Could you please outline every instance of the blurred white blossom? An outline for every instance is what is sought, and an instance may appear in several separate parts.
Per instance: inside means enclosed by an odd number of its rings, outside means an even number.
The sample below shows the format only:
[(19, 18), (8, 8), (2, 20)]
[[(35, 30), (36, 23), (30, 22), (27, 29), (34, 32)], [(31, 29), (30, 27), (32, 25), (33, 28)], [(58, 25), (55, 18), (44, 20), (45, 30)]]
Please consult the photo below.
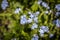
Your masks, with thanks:
[(47, 14), (50, 12), (46, 11), (44, 12)]
[(40, 34), (41, 37), (44, 37), (44, 34)]
[(11, 40), (18, 40), (16, 38), (12, 38)]
[(51, 34), (49, 36), (50, 38), (54, 36), (55, 35)]
[(1, 4), (1, 7), (4, 11), (8, 5), (8, 4), (7, 0), (3, 0)]
[(33, 13), (29, 11), (28, 14), (32, 14)]
[(50, 13), (52, 13), (52, 10), (49, 10)]

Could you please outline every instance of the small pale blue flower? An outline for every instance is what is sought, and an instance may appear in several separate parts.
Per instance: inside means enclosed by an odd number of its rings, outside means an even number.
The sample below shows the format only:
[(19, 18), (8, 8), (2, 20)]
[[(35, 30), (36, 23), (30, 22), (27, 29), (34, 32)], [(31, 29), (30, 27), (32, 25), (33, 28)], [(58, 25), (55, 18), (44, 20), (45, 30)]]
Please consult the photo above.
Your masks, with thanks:
[(27, 21), (29, 23), (31, 23), (33, 21), (30, 17)]
[(27, 23), (27, 19), (26, 18), (22, 18), (24, 19), (21, 19), (20, 23), (22, 24), (26, 24)]
[(48, 6), (49, 5), (45, 2), (42, 2), (42, 6), (47, 8)]
[(8, 5), (8, 4), (7, 0), (3, 0), (1, 6), (1, 7), (4, 11)]
[(51, 34), (50, 33), (49, 38), (51, 38), (55, 35)]
[(41, 29), (39, 30), (40, 34), (44, 34), (44, 30)]
[(59, 16), (60, 14), (60, 12), (56, 12), (56, 14), (54, 15)]
[(34, 14), (30, 14), (30, 18), (34, 18), (35, 17)]
[(41, 4), (42, 2), (42, 0), (38, 0), (37, 4)]
[(38, 16), (40, 12), (38, 11), (34, 13), (36, 14), (34, 15)]
[(56, 26), (59, 27), (60, 27), (60, 20), (58, 18), (56, 21)]
[(47, 8), (48, 9), (50, 9), (49, 5)]
[(17, 8), (15, 11), (15, 13), (19, 13), (21, 10), (21, 8)]
[(26, 18), (26, 15), (22, 15), (21, 18)]
[(32, 29), (34, 29), (38, 27), (39, 26), (35, 23), (34, 22), (31, 28)]
[(57, 4), (55, 7), (57, 10), (58, 11), (60, 11), (60, 4)]
[(40, 32), (40, 36), (43, 37), (44, 35), (44, 30), (40, 29), (39, 32)]
[(38, 38), (39, 38), (37, 34), (34, 34), (33, 38), (31, 39), (34, 40), (38, 40)]
[(27, 22), (27, 20), (26, 15), (22, 15), (21, 18), (20, 23), (22, 24), (26, 24)]
[(40, 29), (41, 29), (45, 32), (49, 32), (49, 28), (46, 26), (41, 26)]
[(38, 23), (38, 17), (36, 17), (33, 19), (35, 23)]

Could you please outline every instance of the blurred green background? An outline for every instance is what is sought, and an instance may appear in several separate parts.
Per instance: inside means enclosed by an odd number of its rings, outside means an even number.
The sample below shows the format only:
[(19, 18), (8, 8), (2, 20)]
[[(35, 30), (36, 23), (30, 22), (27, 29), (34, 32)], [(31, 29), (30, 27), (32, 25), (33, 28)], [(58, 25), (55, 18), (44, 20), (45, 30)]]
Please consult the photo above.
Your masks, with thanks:
[[(0, 0), (0, 40), (12, 40), (13, 38), (16, 38), (16, 40), (31, 40), (32, 37), (33, 37), (34, 34), (38, 34), (39, 37), (39, 40), (60, 40), (60, 28), (57, 28), (56, 25), (52, 23), (53, 20), (57, 18), (55, 15), (55, 12), (56, 12), (55, 6), (56, 4), (60, 4), (60, 0), (42, 0), (44, 2), (46, 2), (49, 5), (51, 11), (52, 10), (52, 12), (51, 13), (49, 12), (49, 14), (46, 14), (43, 12), (48, 9), (47, 9), (37, 4), (38, 0), (7, 0), (8, 1), (8, 7), (4, 11), (1, 6), (3, 0)], [(25, 24), (25, 25), (20, 24), (20, 20), (21, 18), (20, 17), (21, 17), (21, 15), (25, 14), (28, 15), (28, 11), (34, 12), (33, 13), (37, 11), (40, 11), (41, 13), (39, 14), (39, 16), (38, 16), (38, 26), (42, 26), (42, 25), (49, 26), (49, 31), (50, 31), (49, 33), (45, 33), (44, 37), (40, 37), (40, 35), (39, 35), (40, 33), (38, 31), (39, 30), (39, 27), (37, 29), (31, 30), (31, 25), (33, 24), (33, 22), (29, 24)], [(14, 13), (15, 10), (16, 8), (21, 8), (21, 11), (18, 13), (17, 14)], [(50, 38), (48, 37), (50, 33), (54, 34), (54, 37), (53, 38)], [(27, 16), (27, 19), (29, 16)], [(59, 18), (60, 18), (60, 17)], [(15, 40), (15, 39), (14, 40)]]

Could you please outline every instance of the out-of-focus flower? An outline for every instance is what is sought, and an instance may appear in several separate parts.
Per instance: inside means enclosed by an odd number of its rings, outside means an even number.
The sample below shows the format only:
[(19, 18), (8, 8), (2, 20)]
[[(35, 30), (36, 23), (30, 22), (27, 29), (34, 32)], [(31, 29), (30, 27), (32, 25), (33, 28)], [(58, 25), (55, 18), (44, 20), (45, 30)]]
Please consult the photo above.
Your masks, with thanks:
[(34, 29), (38, 27), (39, 26), (35, 23), (34, 22), (31, 28), (32, 29)]
[(21, 18), (26, 18), (26, 15), (22, 15)]
[(45, 32), (49, 32), (49, 28), (45, 26), (41, 26), (39, 32), (40, 32), (40, 36), (43, 37)]
[(42, 2), (42, 6), (48, 9), (50, 9), (50, 8), (46, 2)]
[(33, 21), (30, 17), (27, 21), (27, 23), (31, 23)]
[(45, 32), (49, 32), (49, 28), (46, 26), (41, 26), (40, 29), (41, 29)]
[(7, 0), (3, 0), (1, 6), (1, 7), (4, 11), (8, 5), (8, 4)]
[(17, 8), (15, 11), (16, 14), (20, 12), (21, 10), (21, 8)]
[(37, 34), (34, 34), (33, 38), (30, 40), (38, 40), (38, 38), (39, 38)]
[(41, 28), (39, 31), (40, 32), (40, 36), (43, 37), (44, 36), (44, 32)]
[(59, 16), (60, 14), (60, 12), (56, 12), (56, 16)]
[(34, 14), (30, 14), (30, 18), (34, 19), (33, 18), (35, 17)]
[(51, 34), (50, 33), (49, 38), (51, 38), (55, 35)]
[(56, 20), (53, 20), (53, 24), (56, 24)]
[(40, 12), (38, 11), (34, 13), (36, 14), (34, 15), (38, 16)]
[(38, 11), (34, 13), (28, 12), (29, 15), (30, 13), (30, 18), (32, 18), (32, 19), (38, 16), (40, 12)]
[(41, 4), (42, 2), (42, 0), (38, 0), (38, 2), (36, 3)]
[(50, 13), (52, 13), (52, 10), (49, 10)]
[(27, 22), (26, 15), (22, 15), (21, 18), (20, 23), (22, 24), (26, 24)]
[(44, 31), (41, 29), (39, 30), (40, 34), (44, 34)]
[(47, 14), (50, 12), (46, 11), (44, 12)]
[(57, 10), (58, 11), (60, 11), (60, 4), (57, 4), (55, 7)]
[(41, 37), (44, 37), (44, 34), (40, 34)]
[(49, 5), (47, 8), (48, 9), (50, 9)]
[(35, 23), (38, 23), (38, 17), (36, 17), (33, 19)]
[(48, 4), (44, 2), (42, 2), (42, 6), (44, 7), (48, 7)]
[(60, 27), (60, 20), (58, 18), (56, 21), (56, 26), (59, 27)]
[(11, 40), (18, 40), (16, 38), (12, 38)]
[(27, 22), (26, 18), (22, 19), (21, 19), (20, 23), (22, 24), (26, 24)]
[(32, 12), (28, 12), (28, 14), (32, 14)]

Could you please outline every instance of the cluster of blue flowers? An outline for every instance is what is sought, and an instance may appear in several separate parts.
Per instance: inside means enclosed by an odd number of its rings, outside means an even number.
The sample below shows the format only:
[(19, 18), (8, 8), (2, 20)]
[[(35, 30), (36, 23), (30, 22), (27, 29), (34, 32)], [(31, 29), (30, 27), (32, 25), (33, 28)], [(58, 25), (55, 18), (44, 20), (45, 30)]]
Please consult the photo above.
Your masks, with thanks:
[(47, 32), (49, 32), (49, 28), (46, 26), (41, 26), (39, 32), (40, 32), (40, 36), (43, 37), (45, 32), (49, 33)]
[[(58, 4), (54, 7), (57, 9), (56, 15), (55, 13), (56, 17), (60, 17), (60, 4)], [(55, 27), (60, 27), (60, 19), (57, 19), (52, 22), (57, 26)]]
[(43, 0), (38, 0), (38, 2), (37, 3), (42, 5), (44, 7), (48, 9), (50, 9), (50, 8), (47, 3), (42, 1)]
[(25, 24), (34, 22), (32, 25), (31, 29), (34, 30), (32, 29), (38, 28), (38, 24), (37, 26), (38, 20), (38, 16), (40, 12), (38, 11), (34, 13), (30, 12), (28, 12), (29, 16), (28, 20), (26, 17), (26, 15), (22, 15), (21, 17), (20, 24), (24, 25)]

